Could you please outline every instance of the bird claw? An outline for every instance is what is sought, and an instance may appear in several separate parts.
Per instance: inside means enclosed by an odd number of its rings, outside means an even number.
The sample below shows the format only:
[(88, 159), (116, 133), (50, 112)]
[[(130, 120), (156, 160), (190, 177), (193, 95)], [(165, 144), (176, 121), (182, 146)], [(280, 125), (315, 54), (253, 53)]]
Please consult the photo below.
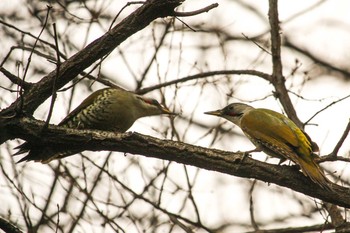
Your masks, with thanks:
[(242, 162), (243, 161), (247, 158), (245, 157), (251, 156), (248, 151), (248, 154), (247, 152), (243, 152)]
[(240, 151), (237, 151), (237, 153), (241, 153), (242, 154), (242, 158), (241, 161), (244, 161), (246, 157), (251, 157), (250, 151), (242, 151), (244, 152)]
[(242, 151), (238, 151), (238, 153), (241, 153), (243, 154), (241, 162), (242, 160), (243, 162), (245, 158), (249, 156), (251, 157), (251, 154), (249, 153), (259, 152), (263, 151), (259, 148), (255, 148), (255, 149), (247, 151), (243, 151), (243, 153)]

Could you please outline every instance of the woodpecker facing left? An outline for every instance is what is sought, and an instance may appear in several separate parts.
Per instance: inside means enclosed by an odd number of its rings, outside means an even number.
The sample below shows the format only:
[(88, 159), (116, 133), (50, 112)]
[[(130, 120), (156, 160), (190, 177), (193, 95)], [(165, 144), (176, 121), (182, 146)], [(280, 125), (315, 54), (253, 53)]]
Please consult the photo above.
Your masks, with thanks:
[(257, 109), (242, 103), (233, 103), (222, 109), (207, 112), (204, 114), (212, 115), (224, 118), (241, 128), (243, 132), (256, 147), (256, 149), (249, 152), (262, 151), (271, 156), (279, 158), (283, 161), (287, 159), (300, 166), (303, 173), (310, 178), (313, 182), (326, 189), (330, 189), (331, 181), (327, 179), (322, 169), (316, 162), (318, 155), (314, 153), (318, 150), (318, 146), (311, 141), (310, 137), (291, 120), (282, 114), (268, 109), (258, 108)]
[[(119, 88), (104, 88), (93, 93), (89, 96), (77, 107), (59, 123), (59, 126), (77, 129), (93, 129), (117, 132), (124, 132), (130, 128), (137, 119), (144, 117), (164, 114), (171, 115), (177, 115), (167, 108), (161, 105), (157, 100), (141, 96)], [(19, 162), (32, 160), (39, 161), (43, 163), (47, 163), (55, 159), (58, 159), (81, 152), (82, 151), (64, 150), (60, 150), (47, 147), (34, 147), (31, 143), (27, 142), (17, 147), (20, 150), (14, 155), (30, 152), (23, 158)]]

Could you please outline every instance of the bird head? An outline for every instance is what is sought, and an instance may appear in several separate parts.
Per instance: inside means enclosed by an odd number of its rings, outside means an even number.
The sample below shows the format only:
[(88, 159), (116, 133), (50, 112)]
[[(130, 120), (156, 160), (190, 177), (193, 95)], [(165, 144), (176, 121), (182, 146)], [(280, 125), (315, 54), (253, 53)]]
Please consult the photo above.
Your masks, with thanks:
[(224, 118), (232, 122), (240, 127), (240, 121), (243, 115), (247, 112), (253, 109), (255, 109), (254, 108), (248, 105), (241, 103), (232, 103), (222, 109), (217, 110), (213, 111), (205, 112), (205, 114), (212, 115)]
[(139, 108), (140, 116), (148, 116), (165, 114), (172, 115), (178, 115), (178, 114), (171, 111), (166, 107), (162, 105), (156, 100), (154, 99), (141, 96), (137, 96), (138, 101), (139, 99), (140, 104)]

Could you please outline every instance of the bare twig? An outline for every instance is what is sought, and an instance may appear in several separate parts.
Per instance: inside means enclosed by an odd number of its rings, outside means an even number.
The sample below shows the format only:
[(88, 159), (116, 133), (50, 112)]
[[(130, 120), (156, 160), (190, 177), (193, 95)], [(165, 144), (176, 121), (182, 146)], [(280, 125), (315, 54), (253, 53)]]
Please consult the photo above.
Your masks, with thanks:
[(163, 45), (165, 39), (169, 32), (170, 26), (171, 28), (171, 23), (167, 23), (165, 26), (164, 31), (162, 35), (159, 40), (159, 43), (153, 47), (155, 47), (155, 49), (154, 53), (148, 64), (144, 70), (139, 80), (137, 80), (137, 85), (136, 90), (140, 89), (141, 88), (146, 77), (151, 68), (153, 63), (156, 59), (156, 57), (160, 49)]
[(319, 158), (316, 160), (318, 164), (319, 163), (331, 161), (337, 161), (350, 162), (350, 158), (341, 156), (333, 156), (332, 154), (328, 154), (330, 155), (323, 156)]
[[(127, 186), (118, 179), (118, 177), (110, 173), (109, 170), (96, 164), (91, 158), (85, 158), (88, 160), (95, 166), (98, 167), (105, 173), (113, 180), (122, 186), (123, 189), (134, 196), (135, 200), (136, 199), (142, 200), (150, 205), (154, 208), (166, 214), (170, 217), (171, 216), (177, 220), (177, 221), (181, 220), (193, 226), (201, 227), (202, 228), (208, 232), (212, 232), (210, 229), (203, 225), (197, 222), (191, 221), (190, 219), (183, 217), (182, 216), (178, 214), (172, 213), (162, 208), (158, 204), (151, 201), (143, 195), (141, 195), (137, 193), (129, 187)], [(186, 225), (186, 229), (190, 229), (187, 227)]]
[(177, 17), (174, 17), (178, 20), (191, 30), (191, 31), (196, 32), (196, 29), (195, 29), (185, 22), (184, 21)]
[(172, 222), (178, 226), (187, 233), (194, 233), (194, 232), (191, 228), (187, 226), (183, 223), (175, 216), (171, 214), (168, 214), (169, 218)]
[(254, 210), (253, 193), (256, 182), (256, 180), (254, 180), (251, 185), (249, 192), (249, 207), (250, 217), (251, 223), (254, 229), (254, 230), (258, 232), (259, 231), (259, 227), (256, 221), (255, 222)]
[[(47, 6), (47, 12), (44, 23), (41, 30), (34, 43), (31, 51), (28, 58), (28, 61), (25, 68), (22, 80), (25, 82), (25, 80), (27, 73), (29, 69), (29, 64), (30, 66), (32, 56), (38, 42), (40, 37), (42, 34), (47, 24), (48, 19), (51, 8), (50, 6)], [(20, 88), (19, 93), (20, 99), (19, 106), (18, 104), (19, 109), (17, 109), (17, 112), (21, 112), (23, 108), (24, 101), (23, 96), (23, 89), (21, 85)]]
[(192, 204), (195, 211), (195, 214), (197, 218), (197, 222), (200, 224), (201, 224), (201, 220), (200, 213), (198, 206), (196, 203), (193, 193), (193, 185), (190, 180), (189, 177), (188, 171), (185, 165), (183, 166), (185, 173), (186, 181), (188, 188), (188, 197), (190, 200)]
[(350, 95), (348, 95), (344, 97), (339, 99), (340, 100), (334, 101), (332, 102), (323, 108), (318, 111), (312, 116), (304, 123), (306, 125), (307, 124), (315, 117), (320, 113), (322, 112), (333, 105), (342, 101), (350, 97)]
[(54, 32), (55, 48), (57, 61), (56, 66), (56, 77), (54, 77), (52, 88), (51, 102), (50, 105), (48, 114), (43, 130), (47, 128), (51, 118), (55, 102), (57, 95), (57, 89), (56, 84), (57, 80), (59, 77), (61, 63), (60, 59), (59, 50), (58, 38), (57, 34), (56, 25), (54, 22), (53, 27)]
[(213, 3), (215, 4), (212, 4), (208, 6), (201, 9), (189, 12), (180, 12), (174, 11), (174, 12), (173, 16), (180, 17), (187, 17), (196, 15), (207, 12), (214, 8), (218, 7), (219, 4), (217, 3)]
[(215, 3), (208, 6), (198, 10), (189, 12), (180, 12), (174, 11), (173, 16), (175, 16), (177, 20), (178, 20), (191, 30), (194, 32), (196, 32), (196, 30), (185, 22), (178, 17), (187, 17), (196, 15), (207, 12), (214, 8), (218, 7), (219, 4), (217, 3)]
[(60, 217), (59, 212), (60, 207), (58, 203), (56, 206), (57, 206), (57, 214), (58, 212), (57, 217), (57, 221), (56, 225), (55, 232), (56, 233), (58, 232), (60, 220), (59, 215)]
[(152, 86), (153, 87), (144, 88), (137, 91), (138, 94), (144, 94), (149, 92), (153, 90), (159, 89), (159, 88), (177, 84), (182, 83), (193, 80), (197, 80), (202, 78), (206, 78), (211, 76), (222, 75), (250, 75), (257, 76), (264, 79), (268, 81), (271, 81), (271, 76), (268, 74), (259, 71), (253, 70), (218, 70), (220, 71), (215, 71), (205, 72), (193, 75), (178, 79)]
[(269, 51), (265, 48), (260, 45), (259, 43), (254, 40), (255, 39), (250, 38), (243, 33), (242, 32), (243, 37), (252, 42), (262, 50), (267, 53), (267, 54), (272, 55), (270, 51)]
[(337, 155), (339, 150), (343, 144), (348, 135), (350, 131), (350, 118), (348, 122), (348, 123), (340, 139), (339, 140), (331, 153), (318, 159), (318, 161), (319, 163), (327, 161), (339, 161), (350, 162), (350, 158), (346, 158)]
[(349, 133), (350, 129), (350, 118), (349, 120), (347, 126), (344, 131), (340, 139), (336, 145), (334, 149), (331, 154), (333, 156), (337, 156), (339, 150), (343, 144)]
[(80, 209), (80, 211), (74, 219), (73, 223), (72, 224), (67, 232), (74, 232), (75, 227), (76, 228), (80, 221), (79, 220), (84, 216), (85, 212), (85, 211), (88, 207), (88, 203), (90, 202), (92, 198), (92, 194), (98, 186), (98, 182), (103, 174), (104, 172), (105, 167), (108, 165), (108, 161), (112, 153), (109, 153), (107, 157), (105, 159), (101, 168), (94, 178), (94, 180), (91, 187), (89, 187), (89, 191), (86, 187), (86, 195), (84, 200), (82, 200), (82, 205)]
[(144, 1), (135, 1), (133, 2), (129, 2), (123, 6), (119, 12), (117, 14), (112, 21), (108, 30), (110, 31), (114, 24), (117, 19), (120, 15), (124, 9), (131, 5), (139, 4), (143, 4), (146, 2)]
[(341, 74), (344, 78), (348, 80), (350, 76), (350, 72), (347, 70), (338, 66), (338, 67), (332, 62), (317, 56), (317, 55), (306, 49), (301, 47), (295, 43), (290, 40), (289, 40), (287, 36), (284, 41), (284, 46), (302, 54), (310, 59), (316, 64), (323, 68), (332, 72), (336, 72)]
[(2, 72), (11, 82), (20, 86), (22, 86), (23, 89), (28, 89), (33, 84), (24, 81), (4, 68), (5, 67), (0, 67), (0, 72)]
[[(0, 24), (2, 24), (7, 27), (15, 30), (15, 31), (19, 32), (24, 35), (26, 35), (37, 40), (41, 43), (46, 45), (53, 49), (55, 48), (54, 44), (52, 44), (48, 42), (45, 40), (41, 39), (34, 35), (29, 32), (23, 30), (2, 20), (1, 18), (0, 20)], [(5, 59), (1, 62), (0, 66), (4, 66), (3, 65), (6, 61), (6, 59)], [(64, 54), (60, 54), (61, 57), (65, 57)]]

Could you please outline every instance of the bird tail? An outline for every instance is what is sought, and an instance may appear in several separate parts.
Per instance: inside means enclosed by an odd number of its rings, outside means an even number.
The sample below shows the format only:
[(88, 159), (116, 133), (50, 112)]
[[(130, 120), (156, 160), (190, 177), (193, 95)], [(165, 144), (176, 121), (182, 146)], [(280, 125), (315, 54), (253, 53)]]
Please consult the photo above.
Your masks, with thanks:
[(16, 149), (20, 150), (13, 154), (14, 156), (29, 152), (28, 153), (28, 154), (19, 160), (17, 163), (20, 163), (26, 161), (31, 161), (40, 162), (45, 164), (50, 162), (53, 160), (62, 158), (81, 152), (80, 150), (74, 149), (66, 149), (58, 148), (60, 149), (44, 146), (40, 146), (32, 145), (31, 143), (25, 142), (14, 149)]
[(329, 190), (331, 189), (330, 184), (333, 183), (329, 180), (328, 180), (323, 171), (321, 167), (312, 159), (311, 159), (307, 161), (302, 159), (298, 159), (298, 164), (301, 168), (302, 171), (304, 175), (309, 177), (313, 182), (326, 189)]
[(12, 155), (14, 156), (29, 152), (30, 151), (30, 147), (28, 143), (26, 142), (22, 144), (14, 148), (14, 149), (18, 149), (18, 151)]

